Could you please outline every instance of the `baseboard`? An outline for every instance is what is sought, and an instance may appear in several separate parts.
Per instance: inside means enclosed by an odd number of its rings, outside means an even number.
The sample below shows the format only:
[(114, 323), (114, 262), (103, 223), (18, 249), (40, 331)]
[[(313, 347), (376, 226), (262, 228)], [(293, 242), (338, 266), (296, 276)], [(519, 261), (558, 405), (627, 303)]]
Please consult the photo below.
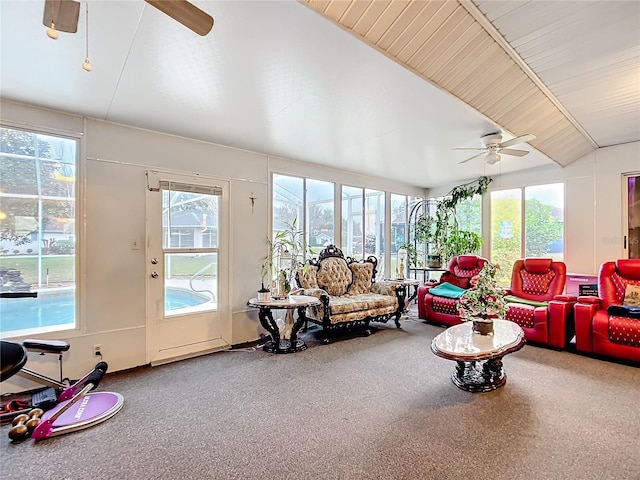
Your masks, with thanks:
[(160, 351), (151, 361), (150, 364), (153, 367), (165, 364), (190, 358), (194, 358), (199, 356), (206, 355), (220, 351), (231, 349), (231, 346), (225, 341), (221, 339), (216, 339), (197, 346), (197, 351), (194, 345), (189, 345)]

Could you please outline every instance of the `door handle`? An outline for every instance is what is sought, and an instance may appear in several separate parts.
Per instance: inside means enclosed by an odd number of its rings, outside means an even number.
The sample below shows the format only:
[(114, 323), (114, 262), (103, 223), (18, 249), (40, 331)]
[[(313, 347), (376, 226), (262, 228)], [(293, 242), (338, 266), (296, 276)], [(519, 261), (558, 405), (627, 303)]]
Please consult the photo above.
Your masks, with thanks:
[(151, 264), (155, 265), (159, 263), (158, 262), (157, 258), (152, 258), (151, 260)]
[(151, 275), (152, 278), (158, 278), (158, 276), (159, 276), (157, 272), (152, 272)]

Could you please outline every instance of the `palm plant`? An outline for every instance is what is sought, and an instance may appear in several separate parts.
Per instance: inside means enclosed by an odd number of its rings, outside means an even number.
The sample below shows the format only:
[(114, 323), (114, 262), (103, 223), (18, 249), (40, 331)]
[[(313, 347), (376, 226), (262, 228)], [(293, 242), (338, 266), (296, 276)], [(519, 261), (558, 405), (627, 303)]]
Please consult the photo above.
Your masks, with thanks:
[(261, 274), (263, 287), (266, 280), (269, 284), (275, 278), (284, 280), (284, 291), (288, 293), (297, 268), (298, 263), (304, 260), (304, 255), (306, 251), (304, 239), (304, 231), (298, 228), (297, 223), (297, 217), (290, 222), (286, 222), (284, 230), (276, 232), (273, 239), (267, 238), (268, 247), (267, 254), (263, 257), (261, 265)]

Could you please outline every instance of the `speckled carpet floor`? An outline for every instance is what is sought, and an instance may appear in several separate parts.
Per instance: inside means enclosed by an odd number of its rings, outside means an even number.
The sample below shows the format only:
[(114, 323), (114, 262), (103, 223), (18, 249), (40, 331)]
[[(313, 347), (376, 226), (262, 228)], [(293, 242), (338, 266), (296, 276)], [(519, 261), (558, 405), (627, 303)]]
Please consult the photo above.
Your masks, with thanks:
[(393, 323), (375, 325), (370, 337), (348, 336), (323, 346), (312, 330), (301, 335), (310, 348), (292, 355), (273, 355), (258, 349), (231, 350), (153, 368), (147, 367), (109, 374), (98, 388), (124, 394), (125, 407), (109, 421), (85, 430), (34, 443), (33, 439), (13, 444), (6, 436), (9, 426), (2, 427), (4, 439), (0, 453), (0, 477), (4, 479), (429, 479), (638, 480), (640, 476), (640, 368), (530, 345), (504, 358), (507, 385), (491, 393), (469, 393), (456, 388), (450, 379), (455, 363), (433, 355), (429, 347), (432, 338), (443, 330), (409, 316), (397, 330)]

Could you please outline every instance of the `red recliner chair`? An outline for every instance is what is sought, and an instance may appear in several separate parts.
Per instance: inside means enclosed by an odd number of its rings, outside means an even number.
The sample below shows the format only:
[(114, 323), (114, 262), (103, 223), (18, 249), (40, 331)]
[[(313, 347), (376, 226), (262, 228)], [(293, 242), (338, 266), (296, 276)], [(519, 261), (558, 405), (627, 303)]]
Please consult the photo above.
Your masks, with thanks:
[(458, 300), (432, 295), (428, 291), (445, 280), (462, 288), (469, 288), (470, 279), (481, 271), (488, 259), (475, 255), (460, 255), (450, 260), (448, 267), (448, 271), (444, 273), (441, 278), (441, 282), (433, 283), (427, 283), (419, 286), (417, 295), (418, 311), (418, 317), (429, 322), (451, 326), (461, 323), (457, 308)]
[(514, 264), (512, 272), (511, 283), (506, 299), (509, 307), (506, 314), (505, 319), (516, 323), (521, 326), (528, 341), (560, 348), (564, 348), (571, 339), (573, 329), (570, 316), (577, 297), (570, 295), (563, 295), (566, 282), (566, 265), (562, 262), (554, 261), (550, 258), (527, 258), (517, 260)]
[(623, 305), (627, 285), (635, 285), (640, 286), (640, 259), (620, 259), (614, 262), (606, 262), (601, 265), (598, 278), (598, 297), (580, 296), (574, 308), (576, 335), (576, 350), (627, 360), (634, 362), (640, 362), (640, 319), (624, 316), (610, 315), (607, 310), (610, 306), (618, 306)]

